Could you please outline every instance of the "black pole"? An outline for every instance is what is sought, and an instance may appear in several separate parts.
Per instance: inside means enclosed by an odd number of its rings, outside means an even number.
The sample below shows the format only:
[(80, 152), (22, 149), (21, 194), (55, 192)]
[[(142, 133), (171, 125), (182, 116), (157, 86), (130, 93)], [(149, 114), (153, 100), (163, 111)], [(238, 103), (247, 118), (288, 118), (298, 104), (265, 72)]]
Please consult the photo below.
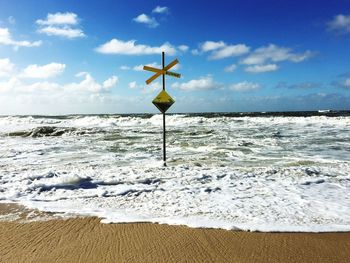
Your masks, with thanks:
[[(163, 112), (163, 165), (166, 166), (166, 135), (165, 116), (165, 112)], [(162, 68), (166, 67), (165, 66), (165, 55), (163, 51), (162, 53)], [(165, 74), (162, 74), (163, 90), (165, 90)]]

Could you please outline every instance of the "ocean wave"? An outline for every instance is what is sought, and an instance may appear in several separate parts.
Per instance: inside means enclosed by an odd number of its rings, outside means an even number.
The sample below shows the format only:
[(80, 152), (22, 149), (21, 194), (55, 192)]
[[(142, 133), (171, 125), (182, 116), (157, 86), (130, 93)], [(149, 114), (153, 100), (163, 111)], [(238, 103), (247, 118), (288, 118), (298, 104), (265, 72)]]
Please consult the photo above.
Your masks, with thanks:
[(23, 131), (11, 132), (6, 135), (11, 136), (15, 136), (30, 137), (34, 137), (55, 136), (61, 136), (68, 133), (71, 134), (76, 134), (80, 135), (86, 133), (83, 131), (79, 131), (75, 128), (54, 127), (50, 126), (40, 126), (42, 127), (37, 127), (32, 129), (29, 131)]
[(350, 227), (350, 200), (348, 195), (350, 188), (350, 162), (349, 158), (350, 140), (350, 117), (317, 115), (304, 117), (271, 115), (259, 116), (220, 114), (176, 114), (167, 116), (167, 167), (162, 167), (162, 114), (150, 115), (96, 115), (0, 117), (0, 200), (15, 202), (46, 211), (100, 216), (104, 222), (129, 222), (142, 221), (235, 229), (267, 231), (344, 231)]

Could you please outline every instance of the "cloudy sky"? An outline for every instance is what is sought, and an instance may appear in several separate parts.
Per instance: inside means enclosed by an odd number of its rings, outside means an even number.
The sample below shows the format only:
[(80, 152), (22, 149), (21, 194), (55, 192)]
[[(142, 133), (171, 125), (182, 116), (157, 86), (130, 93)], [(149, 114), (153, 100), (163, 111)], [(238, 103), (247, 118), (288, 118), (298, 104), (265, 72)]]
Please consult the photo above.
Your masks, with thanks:
[(162, 51), (166, 51), (166, 64), (177, 58), (181, 62), (171, 70), (183, 74), (180, 79), (166, 76), (167, 92), (176, 100), (169, 112), (254, 111), (315, 110), (320, 109), (350, 109), (350, 0), (286, 1), (276, 0), (234, 1), (218, 0), (214, 1), (152, 0), (129, 1), (107, 0), (92, 1), (44, 0), (0, 0), (0, 114), (58, 114), (81, 113), (153, 113), (158, 112), (151, 102), (161, 89), (160, 77), (148, 86), (145, 82), (153, 73), (141, 70), (144, 64), (160, 68)]

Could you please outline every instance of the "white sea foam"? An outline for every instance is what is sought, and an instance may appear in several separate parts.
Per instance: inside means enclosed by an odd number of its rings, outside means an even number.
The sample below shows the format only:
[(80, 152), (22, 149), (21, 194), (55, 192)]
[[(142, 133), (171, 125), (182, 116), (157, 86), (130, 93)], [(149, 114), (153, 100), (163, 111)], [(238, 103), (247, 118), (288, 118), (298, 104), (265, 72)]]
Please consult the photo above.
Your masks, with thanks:
[[(163, 168), (161, 158), (161, 115), (155, 115), (149, 118), (134, 116), (103, 116), (35, 117), (0, 117), (0, 202), (17, 202), (31, 208), (60, 213), (66, 216), (79, 215), (99, 216), (104, 223), (123, 222), (154, 222), (172, 224), (183, 224), (193, 227), (207, 227), (256, 231), (300, 231), (305, 232), (350, 231), (350, 127), (350, 117), (219, 117), (207, 118), (203, 116), (172, 115), (167, 117), (168, 166)], [(42, 130), (33, 137), (30, 131), (38, 127), (52, 127), (61, 131), (59, 135)]]

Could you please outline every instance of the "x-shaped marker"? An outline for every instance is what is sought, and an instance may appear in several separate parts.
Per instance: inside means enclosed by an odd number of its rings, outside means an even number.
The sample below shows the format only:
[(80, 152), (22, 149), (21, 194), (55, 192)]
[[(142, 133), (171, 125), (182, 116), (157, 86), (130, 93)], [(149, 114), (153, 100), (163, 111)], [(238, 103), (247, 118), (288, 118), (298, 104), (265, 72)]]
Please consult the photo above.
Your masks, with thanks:
[(158, 77), (163, 74), (166, 74), (170, 76), (179, 77), (177, 78), (181, 77), (181, 75), (177, 73), (172, 72), (168, 72), (168, 70), (177, 64), (178, 64), (178, 60), (176, 59), (170, 63), (165, 67), (163, 69), (159, 69), (147, 66), (144, 66), (143, 69), (146, 70), (154, 72), (156, 72), (153, 76), (146, 80), (146, 83), (149, 84)]

